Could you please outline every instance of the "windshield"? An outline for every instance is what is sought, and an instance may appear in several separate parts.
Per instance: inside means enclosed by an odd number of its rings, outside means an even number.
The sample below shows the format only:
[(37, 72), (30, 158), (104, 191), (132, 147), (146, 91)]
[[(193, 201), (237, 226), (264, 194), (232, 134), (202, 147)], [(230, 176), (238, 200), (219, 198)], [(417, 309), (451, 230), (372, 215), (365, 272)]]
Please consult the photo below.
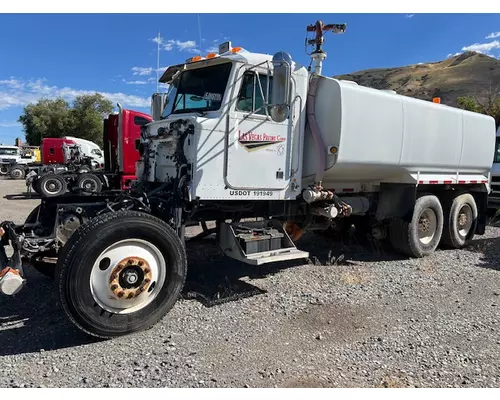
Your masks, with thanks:
[(191, 112), (214, 111), (219, 109), (222, 103), (232, 65), (232, 63), (227, 63), (191, 70), (185, 70), (171, 83), (169, 92), (167, 98), (167, 103), (161, 118), (165, 118), (171, 114), (177, 114)]
[(98, 157), (102, 157), (102, 154), (100, 150), (98, 149), (93, 149), (92, 148), (91, 153), (97, 155)]
[(2, 148), (0, 148), (0, 155), (18, 155), (18, 149)]
[(500, 137), (496, 137), (495, 149), (494, 158), (494, 163), (500, 163)]

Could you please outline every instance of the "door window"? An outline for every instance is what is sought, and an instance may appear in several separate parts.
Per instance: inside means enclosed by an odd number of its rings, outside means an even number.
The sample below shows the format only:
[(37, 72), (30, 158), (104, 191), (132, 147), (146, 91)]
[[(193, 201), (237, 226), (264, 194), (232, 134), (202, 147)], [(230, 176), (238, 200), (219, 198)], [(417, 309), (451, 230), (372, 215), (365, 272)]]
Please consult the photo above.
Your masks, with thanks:
[(261, 115), (266, 115), (265, 105), (266, 103), (266, 99), (270, 99), (272, 92), (272, 77), (268, 77), (268, 76), (249, 71), (244, 74), (240, 91), (236, 107), (236, 110), (249, 113), (253, 113)]

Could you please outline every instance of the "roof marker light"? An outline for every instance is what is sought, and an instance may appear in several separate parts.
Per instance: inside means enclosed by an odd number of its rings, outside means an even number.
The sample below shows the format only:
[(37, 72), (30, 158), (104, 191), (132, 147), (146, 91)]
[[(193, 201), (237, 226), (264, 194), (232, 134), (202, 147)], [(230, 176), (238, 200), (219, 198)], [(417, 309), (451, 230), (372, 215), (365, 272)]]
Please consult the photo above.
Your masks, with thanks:
[(206, 59), (209, 59), (214, 58), (218, 55), (215, 53), (210, 53), (206, 55)]

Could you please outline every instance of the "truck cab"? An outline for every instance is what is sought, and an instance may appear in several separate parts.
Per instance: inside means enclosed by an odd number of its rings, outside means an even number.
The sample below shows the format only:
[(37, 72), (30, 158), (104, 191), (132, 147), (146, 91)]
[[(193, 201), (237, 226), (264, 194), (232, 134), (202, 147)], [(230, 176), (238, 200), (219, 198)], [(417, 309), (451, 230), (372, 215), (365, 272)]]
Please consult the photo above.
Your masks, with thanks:
[(144, 157), (137, 165), (137, 175), (152, 183), (164, 183), (186, 174), (194, 177), (189, 190), (191, 198), (231, 200), (279, 200), (294, 199), (300, 192), (301, 186), (303, 138), (308, 79), (308, 69), (293, 62), (288, 66), (293, 88), (286, 79), (279, 79), (276, 87), (290, 98), (290, 106), (283, 118), (273, 119), (270, 115), (275, 109), (268, 107), (275, 87), (273, 80), (273, 55), (252, 53), (240, 47), (231, 48), (229, 44), (226, 49), (219, 49), (219, 54), (212, 53), (203, 58), (199, 56), (191, 58), (184, 63), (168, 67), (159, 82), (170, 84), (161, 116), (146, 127), (143, 153)]
[(92, 164), (95, 169), (99, 169), (104, 167), (104, 158), (103, 153), (100, 147), (95, 143), (91, 141), (84, 139), (70, 136), (66, 136), (62, 139), (70, 140), (77, 144), (80, 148), (81, 152), (86, 156), (92, 159)]
[(1, 144), (0, 147), (0, 175), (4, 175), (8, 173), (10, 165), (18, 163), (21, 161), (21, 154), (20, 149), (16, 146), (10, 146)]
[(120, 176), (120, 188), (125, 189), (130, 187), (132, 182), (136, 180), (136, 163), (140, 158), (138, 142), (141, 134), (141, 127), (152, 121), (151, 116), (137, 111), (124, 109), (119, 106), (120, 112), (110, 115), (104, 119), (103, 146), (104, 154), (103, 158), (104, 162), (104, 167), (107, 172), (114, 173)]
[(500, 125), (496, 133), (496, 139), (494, 153), (494, 158), (491, 171), (491, 189), (488, 200), (488, 208), (498, 208), (500, 205)]

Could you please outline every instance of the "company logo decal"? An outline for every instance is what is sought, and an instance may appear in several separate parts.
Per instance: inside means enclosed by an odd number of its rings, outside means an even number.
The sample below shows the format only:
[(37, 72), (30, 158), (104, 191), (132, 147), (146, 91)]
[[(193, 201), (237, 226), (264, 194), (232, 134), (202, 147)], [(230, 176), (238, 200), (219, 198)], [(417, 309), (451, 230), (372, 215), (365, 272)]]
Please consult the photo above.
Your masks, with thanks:
[(279, 135), (271, 135), (260, 133), (248, 132), (244, 132), (238, 131), (238, 142), (249, 151), (254, 151), (272, 146), (272, 145), (286, 141), (286, 138)]

